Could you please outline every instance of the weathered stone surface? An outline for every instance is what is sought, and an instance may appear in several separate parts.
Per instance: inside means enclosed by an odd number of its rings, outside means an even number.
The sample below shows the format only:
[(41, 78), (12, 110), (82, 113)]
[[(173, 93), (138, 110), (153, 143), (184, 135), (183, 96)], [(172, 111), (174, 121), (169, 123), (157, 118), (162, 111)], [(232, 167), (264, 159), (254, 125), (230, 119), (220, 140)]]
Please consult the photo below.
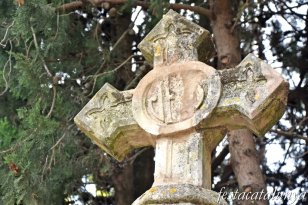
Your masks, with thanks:
[(133, 117), (131, 106), (131, 99), (133, 94), (133, 90), (120, 92), (109, 84), (105, 84), (78, 114), (74, 119), (75, 122), (79, 128), (99, 146), (108, 153), (118, 160), (122, 160), (128, 152), (135, 148), (152, 145), (155, 143), (149, 134), (139, 127)]
[(236, 68), (219, 71), (222, 85), (222, 94), (216, 109), (215, 110), (210, 120), (206, 120), (199, 126), (203, 128), (225, 126), (228, 130), (243, 128), (247, 128), (254, 132), (258, 136), (262, 136), (280, 119), (284, 112), (287, 103), (288, 83), (270, 66), (263, 61), (252, 54), (249, 54)]
[(207, 189), (211, 189), (211, 169), (209, 169), (211, 161), (211, 155), (212, 151), (224, 136), (224, 130), (219, 129), (205, 130), (207, 131), (191, 129), (184, 132), (177, 133), (172, 135), (168, 135), (168, 137), (160, 137), (156, 140), (155, 169), (154, 176), (155, 180), (153, 186), (172, 184), (189, 184), (202, 187)]
[(161, 66), (149, 72), (140, 82), (135, 90), (132, 101), (134, 118), (141, 127), (148, 132), (154, 135), (163, 135), (185, 130), (198, 125), (200, 121), (208, 117), (218, 103), (221, 91), (221, 85), (218, 73), (215, 69), (201, 62), (195, 61), (190, 61), (186, 62), (181, 62), (166, 66)]
[(132, 205), (160, 205), (164, 204), (165, 205), (178, 204), (185, 205), (183, 204), (204, 205), (227, 205), (224, 199), (220, 199), (219, 194), (213, 191), (192, 185), (188, 184), (175, 184), (177, 185), (172, 185), (154, 186), (137, 199)]
[(225, 135), (228, 130), (247, 128), (261, 137), (281, 117), (285, 109), (288, 85), (279, 74), (274, 71), (271, 67), (250, 53), (236, 68), (218, 71), (197, 60), (201, 58), (207, 59), (212, 56), (214, 47), (208, 31), (188, 21), (173, 11), (169, 11), (158, 24), (141, 43), (139, 47), (148, 61), (154, 62), (154, 69), (142, 79), (135, 90), (120, 92), (108, 84), (102, 88), (75, 118), (76, 124), (99, 146), (118, 160), (122, 160), (128, 152), (135, 148), (145, 146), (155, 146), (156, 150), (155, 163), (155, 180), (152, 188), (134, 202), (134, 205), (154, 204), (159, 205), (167, 204), (198, 205), (226, 204), (225, 201), (218, 202), (218, 194), (209, 190), (211, 186), (211, 152)]
[(167, 14), (163, 16), (163, 18), (152, 30), (143, 40), (138, 46), (141, 51), (146, 59), (150, 64), (154, 63), (154, 70), (157, 65), (163, 65), (161, 64), (169, 65), (176, 62), (185, 61), (193, 61), (202, 59), (201, 61), (205, 62), (214, 56), (215, 52), (214, 44), (211, 36), (209, 32), (200, 26), (189, 21), (171, 9)]

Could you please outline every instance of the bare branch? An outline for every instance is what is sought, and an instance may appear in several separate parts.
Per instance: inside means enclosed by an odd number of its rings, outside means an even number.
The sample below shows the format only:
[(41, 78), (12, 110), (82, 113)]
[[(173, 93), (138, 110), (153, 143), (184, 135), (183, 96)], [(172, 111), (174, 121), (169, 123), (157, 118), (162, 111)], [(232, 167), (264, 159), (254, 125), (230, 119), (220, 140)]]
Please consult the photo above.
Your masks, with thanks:
[(49, 111), (47, 115), (47, 117), (48, 119), (51, 115), (53, 111), (55, 105), (56, 97), (56, 89), (55, 85), (52, 86), (53, 92), (53, 97), (51, 106)]
[(35, 32), (33, 27), (31, 25), (31, 29), (32, 33), (35, 46), (37, 51), (37, 56), (38, 54), (43, 64), (43, 66), (49, 77), (52, 77), (53, 76), (48, 68), (46, 63), (44, 59), (40, 54), (39, 47), (36, 36)]
[(226, 145), (216, 158), (212, 160), (212, 170), (215, 170), (221, 163), (229, 153), (229, 147), (230, 146)]
[(125, 161), (126, 163), (130, 163), (130, 165), (132, 165), (137, 157), (142, 154), (142, 153), (148, 149), (150, 148), (146, 147), (144, 148), (143, 148), (138, 151), (132, 156)]
[(87, 95), (91, 95), (93, 93), (96, 82), (96, 79), (99, 77), (104, 75), (113, 73), (117, 71), (122, 67), (130, 60), (135, 56), (133, 55), (130, 56), (118, 66), (115, 69), (108, 71), (98, 74), (94, 75), (90, 75), (86, 78), (94, 78), (94, 81), (91, 92)]
[(149, 65), (142, 65), (144, 66), (140, 66), (138, 70), (137, 68), (136, 74), (133, 80), (132, 78), (132, 82), (131, 80), (124, 89), (124, 90), (128, 90), (134, 88), (138, 83), (144, 75), (150, 71), (152, 67)]
[(95, 77), (95, 78), (108, 74), (113, 73), (117, 71), (122, 67), (130, 60), (135, 56), (133, 55), (130, 56), (118, 66), (112, 70), (108, 71), (98, 74), (97, 74), (93, 76), (90, 75), (89, 77)]
[[(0, 43), (1, 46), (5, 47), (7, 43), (7, 42), (5, 42), (7, 37), (9, 29), (14, 25), (15, 21), (13, 21), (7, 28), (5, 32), (5, 34), (3, 38)], [(6, 43), (4, 44), (3, 45), (4, 42)]]
[(62, 5), (57, 8), (57, 11), (60, 12), (65, 12), (74, 10), (80, 8), (84, 6), (84, 3), (81, 1), (76, 1), (68, 3)]
[(278, 134), (290, 139), (295, 138), (301, 139), (306, 141), (307, 142), (308, 142), (308, 138), (293, 132), (286, 131), (280, 130), (273, 130), (272, 128), (271, 132)]
[(0, 94), (0, 96), (4, 95), (6, 93), (9, 88), (9, 83), (5, 73), (7, 66), (9, 67), (8, 74), (7, 72), (8, 79), (10, 75), (12, 70), (12, 59), (11, 61), (12, 53), (12, 46), (13, 48), (12, 43), (10, 39), (9, 43), (10, 41), (10, 48), (9, 57), (7, 61), (4, 66), (3, 71), (3, 72), (2, 76), (5, 83), (5, 88)]
[(60, 139), (50, 148), (50, 150), (54, 149), (63, 139), (65, 137), (66, 133), (64, 133)]
[[(93, 1), (90, 0), (86, 1), (78, 1), (72, 2), (65, 4), (62, 5), (57, 8), (57, 11), (61, 12), (65, 12), (74, 10), (82, 7), (85, 6), (86, 2), (97, 6), (101, 6), (101, 4), (106, 2), (111, 4), (114, 5), (124, 4), (128, 2), (128, 0), (91, 0)], [(194, 6), (183, 4), (173, 3), (169, 3), (171, 4), (164, 4), (164, 7), (167, 8), (176, 10), (180, 10), (182, 9), (191, 11), (207, 17), (210, 18), (211, 14), (211, 11), (202, 7), (198, 6)], [(149, 8), (150, 4), (150, 2), (138, 1), (133, 1), (133, 6), (140, 6), (144, 8)]]

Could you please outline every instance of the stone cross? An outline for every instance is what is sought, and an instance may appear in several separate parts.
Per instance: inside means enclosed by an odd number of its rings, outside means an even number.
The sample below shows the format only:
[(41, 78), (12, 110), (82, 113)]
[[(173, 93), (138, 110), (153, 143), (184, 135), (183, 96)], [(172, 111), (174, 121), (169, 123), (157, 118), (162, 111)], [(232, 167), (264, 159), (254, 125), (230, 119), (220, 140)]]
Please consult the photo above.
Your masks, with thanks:
[(279, 74), (268, 65), (250, 53), (237, 67), (219, 71), (198, 60), (207, 61), (213, 56), (215, 49), (209, 32), (201, 27), (189, 21), (171, 9), (140, 44), (139, 48), (148, 62), (153, 63), (154, 67), (139, 83), (135, 90), (120, 91), (108, 84), (104, 85), (74, 119), (80, 129), (105, 151), (118, 160), (123, 160), (128, 153), (134, 149), (146, 146), (155, 146), (155, 164), (154, 183), (151, 189), (138, 198), (133, 204), (137, 205), (150, 204), (179, 204), (186, 205), (227, 204), (222, 200), (218, 201), (219, 195), (211, 190), (211, 153), (228, 131), (235, 129), (248, 128), (258, 136), (263, 136), (280, 118), (285, 110), (288, 85)]

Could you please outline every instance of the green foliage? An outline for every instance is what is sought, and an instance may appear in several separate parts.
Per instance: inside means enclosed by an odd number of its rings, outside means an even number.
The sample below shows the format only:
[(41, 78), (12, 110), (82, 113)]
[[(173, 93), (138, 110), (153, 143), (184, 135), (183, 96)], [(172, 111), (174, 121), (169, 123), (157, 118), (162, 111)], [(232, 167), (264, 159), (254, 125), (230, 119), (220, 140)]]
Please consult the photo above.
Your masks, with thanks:
[(14, 126), (11, 125), (7, 119), (8, 118), (0, 118), (0, 146), (3, 147), (8, 147), (16, 138), (17, 131)]
[[(1, 38), (7, 31), (7, 36), (2, 43), (6, 45), (0, 51), (0, 65), (2, 69), (8, 61), (6, 69), (0, 70), (0, 92), (10, 88), (0, 96), (0, 155), (1, 159), (0, 166), (0, 204), (10, 205), (21, 204), (31, 205), (40, 204), (63, 204), (65, 196), (72, 194), (82, 185), (81, 177), (96, 167), (83, 159), (88, 159), (87, 154), (91, 155), (91, 160), (100, 157), (92, 151), (86, 149), (93, 146), (91, 142), (77, 131), (72, 119), (88, 99), (82, 91), (82, 85), (78, 85), (75, 80), (81, 78), (87, 65), (91, 65), (93, 70), (97, 70), (99, 65), (96, 65), (97, 45), (92, 38), (85, 39), (82, 24), (71, 14), (58, 14), (53, 6), (46, 1), (36, 0), (27, 0), (25, 5), (18, 7), (9, 1), (1, 1), (1, 11), (3, 6), (8, 10), (0, 14), (0, 18), (6, 18), (6, 24), (0, 30)], [(64, 1), (54, 1), (52, 5), (57, 5)], [(87, 169), (81, 169), (83, 165)]]

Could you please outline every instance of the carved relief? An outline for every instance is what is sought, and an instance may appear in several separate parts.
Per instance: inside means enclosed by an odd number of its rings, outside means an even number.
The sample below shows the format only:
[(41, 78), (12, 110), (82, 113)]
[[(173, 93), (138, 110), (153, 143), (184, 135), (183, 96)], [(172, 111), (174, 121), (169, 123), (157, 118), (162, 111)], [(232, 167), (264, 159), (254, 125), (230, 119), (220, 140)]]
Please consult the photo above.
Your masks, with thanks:
[(214, 44), (212, 40), (211, 35), (208, 31), (196, 24), (187, 20), (187, 19), (175, 12), (170, 10), (163, 18), (141, 42), (138, 47), (143, 54), (145, 58), (150, 64), (159, 65), (169, 65), (175, 62), (186, 61), (196, 61), (200, 60), (205, 62), (215, 55), (215, 49)]
[(208, 66), (203, 63), (195, 61), (181, 62), (166, 66), (162, 66), (151, 71), (139, 83), (132, 99), (133, 112), (134, 118), (143, 129), (154, 135), (173, 133), (179, 131), (188, 129), (195, 126), (201, 121), (209, 116), (217, 104), (221, 93), (221, 85), (219, 75), (213, 68)]
[(193, 115), (194, 111), (198, 109), (201, 105), (203, 101), (206, 96), (207, 87), (206, 80), (198, 83), (199, 84), (192, 85), (193, 89), (184, 89), (190, 85), (188, 85), (189, 81), (179, 73), (165, 76), (162, 80), (158, 80), (153, 83), (150, 87), (146, 95), (146, 108), (149, 115), (156, 120), (162, 123), (166, 124), (170, 124), (182, 121), (187, 119)]
[[(250, 105), (254, 104), (257, 100), (259, 95), (261, 95), (260, 91), (265, 92), (267, 90), (263, 89), (267, 81), (261, 70), (261, 66), (259, 61), (253, 56), (249, 54), (242, 62), (242, 63), (235, 68), (221, 71), (222, 82), (224, 85), (223, 99), (232, 102), (242, 103), (243, 100)], [(266, 93), (261, 93), (264, 94)]]
[(180, 75), (173, 75), (171, 76), (166, 76), (163, 80), (153, 83), (150, 88), (147, 95), (147, 103), (146, 107), (150, 115), (154, 116), (158, 120), (167, 124), (180, 121), (179, 113), (182, 106), (181, 103), (181, 97), (182, 99), (184, 89), (183, 80)]
[(186, 28), (177, 28), (172, 22), (165, 28), (165, 32), (157, 35), (150, 40), (153, 42), (155, 60), (157, 64), (170, 64), (180, 60), (190, 59), (191, 60), (197, 60), (198, 56), (197, 55), (197, 51), (193, 44), (196, 40), (197, 36), (195, 32)]
[(125, 95), (121, 93), (115, 92), (104, 92), (100, 97), (97, 101), (98, 101), (98, 107), (95, 107), (91, 109), (85, 113), (85, 117), (92, 118), (94, 122), (98, 123), (101, 129), (106, 130), (107, 130), (111, 123), (114, 118), (119, 118), (124, 115), (124, 114), (127, 110), (123, 109), (124, 105), (124, 103), (130, 103), (132, 96), (130, 95)]

